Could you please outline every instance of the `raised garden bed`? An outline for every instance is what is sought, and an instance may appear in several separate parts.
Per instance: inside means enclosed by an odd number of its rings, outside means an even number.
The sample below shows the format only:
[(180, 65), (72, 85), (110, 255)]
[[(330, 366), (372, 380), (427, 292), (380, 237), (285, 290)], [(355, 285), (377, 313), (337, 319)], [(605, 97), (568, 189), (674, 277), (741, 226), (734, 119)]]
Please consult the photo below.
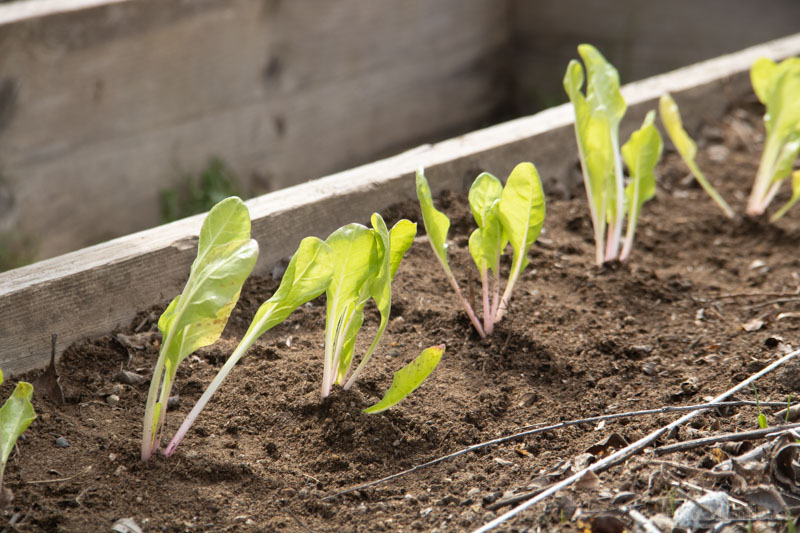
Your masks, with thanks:
[[(593, 266), (593, 241), (573, 143), (569, 108), (563, 107), (250, 202), (255, 234), (262, 247), (261, 277), (251, 278), (222, 340), (184, 363), (177, 376), (182, 412), (190, 407), (238, 341), (256, 308), (270, 295), (278, 283), (265, 274), (307, 234), (325, 235), (343, 222), (366, 221), (370, 211), (382, 210), (389, 223), (400, 216), (419, 220), (414, 195), (412, 168), (424, 164), (435, 190), (451, 189), (436, 201), (453, 219), (451, 258), (457, 272), (470, 271), (466, 240), (472, 224), (462, 188), (483, 168), (504, 176), (518, 160), (531, 159), (546, 179), (549, 196), (545, 227), (508, 312), (491, 341), (480, 341), (454, 299), (426, 243), (415, 244), (400, 269), (394, 289), (393, 318), (374, 363), (352, 389), (320, 402), (324, 306), (316, 300), (262, 338), (234, 371), (172, 458), (139, 462), (138, 449), (147, 384), (120, 383), (121, 368), (146, 375), (155, 361), (157, 336), (152, 333), (161, 306), (180, 289), (193, 254), (198, 218), (0, 275), (0, 340), (7, 349), (0, 366), (23, 372), (47, 361), (51, 331), (69, 345), (58, 364), (68, 402), (62, 407), (37, 400), (38, 417), (5, 474), (17, 500), (6, 515), (22, 531), (53, 530), (88, 531), (131, 516), (147, 531), (222, 530), (472, 530), (505, 510), (503, 498), (530, 491), (545, 473), (558, 480), (565, 463), (616, 432), (630, 442), (676, 417), (666, 414), (556, 430), (464, 455), (349, 495), (323, 498), (527, 426), (638, 409), (702, 403), (785, 354), (800, 321), (777, 316), (796, 311), (797, 269), (796, 247), (800, 225), (791, 214), (775, 226), (759, 221), (725, 219), (692, 181), (675, 153), (668, 153), (658, 168), (657, 199), (645, 205), (631, 262), (599, 269)], [(749, 94), (746, 71), (757, 56), (782, 57), (800, 52), (798, 36), (629, 86), (629, 130), (665, 89), (672, 92), (687, 117), (702, 118), (699, 164), (737, 211), (742, 213), (763, 141), (760, 111)], [(581, 506), (584, 520), (597, 511), (619, 510), (623, 498), (650, 517), (685, 499), (669, 482), (686, 478), (687, 470), (658, 463), (638, 457), (521, 515), (508, 527), (572, 531), (574, 507)], [(428, 345), (446, 342), (446, 356), (429, 381), (399, 407), (373, 417), (360, 413), (388, 386), (392, 371)], [(756, 428), (756, 409), (749, 407), (704, 414), (670, 438), (683, 441), (707, 433)], [(797, 391), (800, 371), (794, 362), (757, 383), (760, 401), (783, 401)], [(708, 469), (718, 456), (704, 448), (667, 458), (695, 470)], [(699, 476), (691, 482), (712, 488), (724, 482)], [(71, 446), (56, 446), (62, 436)]]

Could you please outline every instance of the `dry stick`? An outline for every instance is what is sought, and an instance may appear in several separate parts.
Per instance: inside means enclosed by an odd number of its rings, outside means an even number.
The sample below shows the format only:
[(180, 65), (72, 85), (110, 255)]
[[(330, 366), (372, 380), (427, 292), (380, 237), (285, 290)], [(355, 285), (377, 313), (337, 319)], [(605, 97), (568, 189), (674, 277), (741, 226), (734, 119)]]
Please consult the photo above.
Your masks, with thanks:
[(731, 299), (743, 297), (773, 297), (773, 298), (798, 296), (798, 294), (782, 292), (742, 292), (738, 293), (731, 293), (714, 296), (709, 296), (705, 298), (713, 300)]
[(75, 474), (71, 476), (62, 478), (46, 480), (41, 480), (27, 481), (26, 484), (45, 484), (63, 482), (70, 481), (91, 471), (93, 467), (89, 465), (82, 470)]
[[(667, 406), (659, 408), (611, 414), (563, 422), (556, 424), (528, 430), (476, 444), (449, 454), (415, 466), (404, 471), (364, 484), (337, 492), (322, 498), (322, 502), (340, 496), (390, 481), (425, 468), (470, 452), (490, 446), (553, 430), (560, 429), (571, 426), (621, 418), (686, 411), (696, 411), (709, 408), (747, 406), (755, 406), (757, 402), (751, 401), (731, 401), (725, 402), (710, 403), (685, 406)], [(785, 402), (759, 402), (759, 406), (785, 406)]]
[(783, 431), (800, 427), (800, 423), (793, 424), (774, 426), (762, 429), (743, 432), (722, 434), (686, 441), (671, 445), (660, 447), (655, 450), (655, 455), (663, 455), (676, 452), (689, 450), (711, 444), (726, 442), (734, 442), (761, 439), (773, 433), (778, 433)]
[[(691, 412), (677, 420), (653, 432), (624, 448), (557, 483), (538, 495), (530, 499), (477, 529), (474, 533), (484, 533), (490, 531), (523, 511), (540, 502), (564, 488), (569, 486), (579, 480), (589, 471), (594, 472), (602, 471), (615, 465), (631, 456), (654, 442), (661, 436), (670, 432), (695, 417), (701, 410)], [(800, 350), (795, 350), (740, 383), (712, 400), (711, 404), (717, 404), (731, 395), (750, 386), (754, 381), (800, 355)]]
[(795, 297), (776, 298), (778, 299), (771, 300), (757, 304), (750, 305), (744, 307), (754, 309), (765, 307), (775, 304), (788, 303), (793, 302), (800, 301), (800, 296), (793, 296)]
[(662, 533), (653, 523), (637, 510), (632, 508), (623, 507), (622, 511), (629, 515), (633, 521), (639, 525), (647, 533)]

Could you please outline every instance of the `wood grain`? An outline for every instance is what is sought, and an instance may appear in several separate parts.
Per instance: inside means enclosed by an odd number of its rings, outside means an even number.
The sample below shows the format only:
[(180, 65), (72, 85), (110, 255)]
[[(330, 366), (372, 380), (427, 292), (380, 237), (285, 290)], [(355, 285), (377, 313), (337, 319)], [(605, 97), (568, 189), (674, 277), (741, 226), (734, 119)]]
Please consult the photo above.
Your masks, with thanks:
[[(371, 212), (381, 210), (395, 202), (414, 196), (413, 171), (423, 165), (434, 190), (465, 188), (482, 168), (504, 177), (518, 161), (531, 160), (537, 165), (549, 195), (573, 174), (577, 158), (573, 135), (571, 107), (563, 106), (432, 145), (426, 145), (403, 154), (269, 194), (247, 201), (253, 220), (253, 234), (262, 247), (257, 271), (264, 272), (275, 262), (290, 255), (304, 235), (326, 236), (332, 230), (350, 221), (367, 221)], [(180, 290), (188, 274), (202, 217), (198, 216), (0, 274), (0, 368), (13, 374), (41, 366), (48, 362), (50, 333), (58, 333), (61, 350), (71, 342), (108, 332), (131, 321), (136, 311), (169, 300)], [(748, 70), (754, 59), (764, 56), (778, 59), (800, 53), (800, 34), (628, 85), (622, 89), (631, 108), (623, 124), (623, 131), (632, 131), (664, 91), (672, 92), (685, 117), (719, 116), (731, 102), (750, 92)]]
[(159, 221), (159, 192), (180, 182), (185, 175), (202, 173), (212, 156), (222, 158), (241, 180), (242, 189), (263, 193), (338, 171), (485, 124), (506, 98), (497, 81), (505, 66), (503, 55), (508, 37), (506, 3), (492, 0), (459, 0), (384, 2), (309, 0), (151, 0), (119, 1), (75, 0), (39, 1), (0, 5), (0, 194), (13, 198), (13, 207), (0, 212), (0, 229), (14, 226), (19, 233), (33, 240), (41, 257), (48, 257), (156, 225)]

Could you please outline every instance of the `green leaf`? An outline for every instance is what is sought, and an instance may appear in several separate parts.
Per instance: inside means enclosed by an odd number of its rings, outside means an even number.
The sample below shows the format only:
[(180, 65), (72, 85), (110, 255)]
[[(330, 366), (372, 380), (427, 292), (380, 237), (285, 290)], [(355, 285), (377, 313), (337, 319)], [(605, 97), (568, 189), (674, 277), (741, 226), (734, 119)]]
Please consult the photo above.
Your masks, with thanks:
[(298, 307), (323, 293), (327, 289), (332, 276), (331, 249), (326, 243), (315, 237), (304, 238), (289, 263), (277, 290), (270, 299), (260, 306), (242, 340), (209, 385), (184, 421), (164, 452), (168, 457), (172, 454), (202, 410), (233, 368), (260, 336), (276, 325), (282, 322)]
[(757, 419), (759, 428), (764, 429), (768, 428), (768, 422), (766, 417), (763, 413), (759, 413)]
[(413, 243), (416, 236), (417, 228), (417, 224), (405, 219), (400, 219), (390, 231), (390, 262), (391, 278), (393, 279), (400, 264), (405, 254)]
[(250, 220), (247, 206), (238, 198), (232, 197), (222, 201), (211, 209), (202, 226), (198, 243), (198, 254), (190, 270), (189, 278), (182, 293), (173, 300), (160, 318), (158, 324), (163, 340), (158, 360), (155, 367), (146, 406), (142, 448), (142, 459), (149, 458), (155, 446), (165, 410), (165, 401), (171, 389), (178, 366), (187, 356), (201, 347), (212, 344), (219, 338), (238, 299), (242, 285), (254, 267), (258, 256), (258, 246), (255, 240), (250, 239)]
[[(396, 271), (406, 252), (412, 244), (416, 233), (416, 224), (404, 219), (399, 221), (389, 232), (383, 219), (378, 213), (373, 213), (371, 220), (379, 254), (380, 268), (374, 277), (370, 280), (369, 293), (375, 302), (381, 317), (379, 327), (373, 340), (358, 366), (345, 385), (345, 389), (350, 388), (365, 367), (381, 339), (389, 320), (391, 305), (391, 285)], [(362, 303), (355, 317), (356, 322), (352, 328), (352, 343), (354, 343), (356, 334), (363, 322), (363, 305)], [(341, 373), (342, 367), (340, 363), (340, 371), (339, 380), (343, 379), (350, 366), (349, 360)], [(352, 347), (346, 346), (348, 352), (352, 354)], [(345, 340), (350, 343), (350, 336)]]
[(759, 58), (753, 64), (750, 72), (751, 82), (755, 93), (762, 104), (766, 104), (769, 97), (769, 93), (774, 75), (777, 69), (777, 65), (773, 60), (766, 58)]
[(429, 238), (430, 243), (440, 263), (448, 275), (452, 277), (452, 273), (449, 267), (447, 259), (447, 235), (449, 230), (450, 224), (449, 218), (443, 213), (437, 210), (433, 205), (432, 194), (428, 183), (424, 175), (424, 171), (420, 168), (416, 174), (416, 191), (421, 210), (424, 225)]
[(502, 195), (503, 186), (499, 179), (487, 172), (482, 172), (475, 180), (470, 188), (468, 195), (468, 199), (471, 211), (478, 227), (483, 227), (485, 214)]
[(767, 59), (756, 60), (751, 70), (751, 81), (758, 98), (767, 106), (764, 119), (767, 136), (759, 167), (748, 202), (747, 214), (753, 216), (762, 214), (775, 195), (782, 181), (790, 175), (794, 161), (800, 151), (800, 76), (800, 58), (789, 58), (777, 64)]
[(640, 129), (634, 132), (627, 143), (621, 149), (623, 157), (631, 173), (631, 181), (626, 190), (626, 195), (630, 212), (636, 214), (643, 203), (651, 199), (655, 194), (656, 187), (654, 169), (661, 157), (663, 149), (663, 144), (660, 134), (654, 125), (655, 111), (650, 111), (646, 116)]
[(625, 260), (632, 249), (636, 227), (641, 206), (655, 195), (656, 183), (654, 169), (661, 157), (663, 149), (663, 143), (660, 135), (654, 124), (655, 116), (655, 111), (649, 111), (640, 129), (634, 132), (627, 143), (621, 149), (623, 157), (631, 174), (631, 179), (625, 191), (628, 210), (628, 227), (626, 241), (620, 256), (620, 260)]
[(355, 339), (349, 340), (347, 335), (353, 335), (358, 329), (352, 329), (364, 319), (358, 316), (363, 312), (364, 294), (368, 294), (369, 282), (381, 267), (378, 247), (373, 231), (360, 224), (349, 224), (333, 232), (325, 241), (332, 248), (332, 279), (326, 291), (327, 299), (326, 326), (326, 351), (323, 378), (323, 398), (328, 395), (333, 384), (340, 382), (342, 375), (340, 361), (346, 361), (348, 365), (352, 358), (352, 349)]
[(665, 93), (659, 100), (659, 110), (662, 123), (671, 141), (697, 181), (728, 218), (733, 218), (734, 211), (703, 174), (695, 162), (695, 158), (697, 150), (695, 143), (684, 129), (678, 106), (669, 94)]
[(175, 298), (160, 318), (158, 324), (164, 341), (161, 351), (165, 353), (166, 363), (174, 368), (191, 353), (204, 346), (210, 345), (219, 338), (238, 299), (241, 287), (255, 265), (258, 255), (258, 246), (255, 240), (250, 239), (250, 221), (247, 207), (239, 198), (231, 197), (221, 202), (211, 210), (202, 227), (198, 247), (198, 254), (191, 268), (189, 278), (182, 294)]
[(587, 88), (587, 102), (593, 111), (603, 109), (609, 121), (609, 126), (615, 131), (627, 109), (625, 101), (621, 94), (619, 76), (617, 71), (594, 46), (587, 44), (580, 44), (577, 49), (586, 66), (588, 83)]
[(488, 210), (484, 212), (482, 218), (483, 226), (473, 231), (469, 240), (469, 250), (482, 275), (488, 267), (495, 271), (499, 266), (499, 259), (508, 242), (499, 215), (499, 200), (495, 200)]
[(681, 156), (686, 161), (694, 161), (697, 151), (696, 144), (687, 133), (683, 127), (682, 120), (678, 107), (673, 98), (667, 92), (659, 99), (659, 108), (661, 121), (670, 139)]
[(500, 202), (498, 207), (499, 217), (506, 235), (514, 250), (511, 279), (516, 277), (528, 264), (527, 255), (528, 251), (537, 238), (541, 230), (545, 216), (545, 200), (538, 172), (533, 164), (525, 162), (517, 165), (512, 171), (503, 190)]
[(770, 218), (770, 222), (775, 222), (781, 218), (792, 207), (800, 200), (800, 169), (792, 174), (792, 195), (788, 202), (783, 206)]
[(478, 176), (471, 187), (468, 195), (470, 207), (478, 227), (471, 235), (469, 241), (470, 252), (482, 275), (487, 268), (494, 270), (499, 266), (499, 258), (507, 242), (499, 216), (499, 202), (503, 192), (503, 185), (497, 178), (490, 174), (484, 172)]
[(258, 309), (248, 329), (247, 337), (253, 335), (257, 338), (276, 325), (286, 320), (290, 314), (300, 306), (324, 293), (331, 281), (333, 271), (331, 262), (332, 250), (326, 243), (315, 237), (306, 237), (301, 242), (297, 250), (290, 260), (277, 291)]
[[(36, 417), (31, 401), (34, 387), (28, 382), (19, 382), (11, 395), (0, 409), (0, 450), (2, 462), (0, 466), (0, 486), (2, 481), (6, 464), (19, 436), (24, 432)], [(3, 377), (0, 372), (0, 383)]]
[(445, 350), (444, 344), (428, 348), (406, 366), (394, 373), (392, 384), (380, 401), (364, 410), (365, 413), (372, 414), (387, 410), (401, 401), (418, 388), (437, 366)]

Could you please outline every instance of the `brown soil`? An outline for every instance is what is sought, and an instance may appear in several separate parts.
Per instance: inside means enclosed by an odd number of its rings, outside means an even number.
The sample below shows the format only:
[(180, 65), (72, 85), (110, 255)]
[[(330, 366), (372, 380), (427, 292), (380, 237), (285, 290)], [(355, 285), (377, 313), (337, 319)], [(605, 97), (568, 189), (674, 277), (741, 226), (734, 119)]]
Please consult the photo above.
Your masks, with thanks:
[[(265, 335), (231, 374), (171, 459), (139, 460), (141, 425), (150, 372), (157, 355), (158, 334), (150, 335), (142, 349), (128, 347), (110, 335), (70, 347), (58, 364), (67, 401), (61, 408), (37, 397), (37, 418), (12, 455), (5, 477), (16, 498), (4, 515), (18, 531), (107, 531), (119, 518), (132, 517), (144, 531), (461, 531), (473, 529), (510, 508), (495, 506), (507, 491), (520, 491), (547, 472), (551, 482), (567, 474), (563, 464), (615, 432), (630, 442), (680, 416), (663, 414), (558, 430), (470, 453), (362, 491), (323, 501), (337, 491), (386, 476), (471, 445), (518, 431), (522, 427), (630, 410), (697, 403), (725, 390), (778, 358), (796, 338), (800, 318), (777, 319), (779, 313), (798, 311), (800, 297), (777, 300), (773, 293), (796, 293), (800, 284), (797, 243), (800, 238), (800, 208), (774, 226), (763, 221), (727, 220), (692, 180), (676, 155), (669, 151), (658, 169), (658, 196), (644, 207), (634, 252), (628, 263), (594, 268), (591, 228), (582, 188), (575, 187), (572, 199), (548, 198), (546, 225), (512, 300), (512, 307), (491, 339), (483, 342), (475, 335), (425, 242), (414, 244), (396, 277), (391, 324), (370, 367), (351, 391), (336, 390), (327, 401), (319, 401), (325, 302), (317, 300), (296, 311), (287, 322)], [(617, 510), (623, 499), (650, 517), (684, 501), (684, 493), (670, 488), (665, 467), (635, 458), (600, 475), (599, 483), (568, 490), (529, 510), (505, 526), (509, 531), (575, 531), (575, 506), (580, 506), (584, 522), (596, 512)], [(738, 212), (742, 212), (763, 141), (760, 118), (737, 108), (723, 121), (704, 125), (698, 163)], [(250, 279), (222, 340), (185, 361), (177, 374), (180, 405), (169, 413), (165, 434), (171, 435), (240, 338), (256, 309), (277, 288), (274, 279)], [(365, 415), (360, 411), (381, 397), (394, 372), (429, 345), (446, 343), (446, 355), (430, 379), (403, 403), (380, 415)], [(463, 194), (446, 194), (436, 202), (453, 220), (450, 263), (465, 288), (476, 276), (466, 246), (472, 223)], [(755, 407), (704, 414), (662, 444), (713, 433), (757, 428)], [(800, 389), (800, 367), (794, 362), (758, 382), (761, 401), (784, 401)], [(665, 458), (697, 468), (707, 468), (717, 460), (709, 447)], [(155, 331), (158, 309), (147, 312), (120, 333)], [(391, 210), (387, 218), (419, 219), (417, 206), (409, 203)], [(121, 369), (145, 375), (148, 381), (134, 385), (119, 382)], [(700, 476), (691, 481), (707, 488), (724, 488), (726, 480)], [(362, 350), (378, 320), (373, 312), (362, 338)], [(765, 322), (752, 332), (742, 327), (754, 318)], [(56, 438), (65, 437), (71, 446), (58, 447)], [(754, 400), (752, 390), (738, 398)]]

